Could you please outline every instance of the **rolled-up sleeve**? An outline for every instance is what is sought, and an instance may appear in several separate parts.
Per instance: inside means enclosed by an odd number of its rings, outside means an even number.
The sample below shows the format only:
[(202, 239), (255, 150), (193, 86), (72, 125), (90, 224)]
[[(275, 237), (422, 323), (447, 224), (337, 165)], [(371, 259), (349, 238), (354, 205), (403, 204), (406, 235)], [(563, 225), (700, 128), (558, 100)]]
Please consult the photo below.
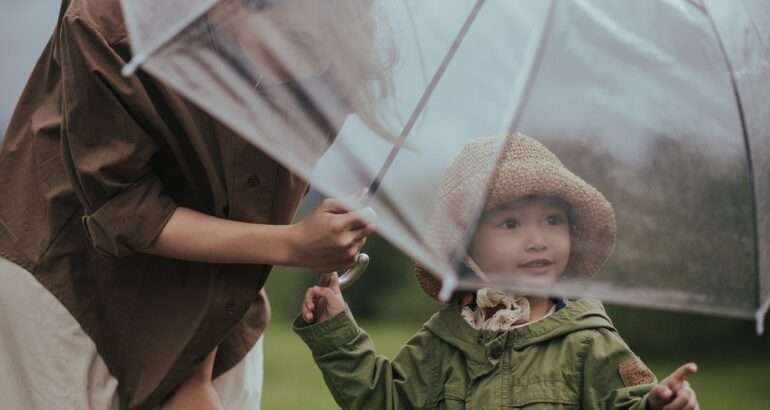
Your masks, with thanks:
[(141, 251), (150, 247), (172, 215), (176, 207), (174, 200), (164, 192), (163, 184), (153, 171), (152, 161), (159, 148), (159, 142), (153, 136), (152, 124), (158, 123), (159, 114), (155, 113), (153, 102), (137, 77), (125, 79), (119, 74), (124, 61), (100, 32), (78, 17), (65, 17), (62, 23), (57, 53), (62, 70), (62, 156), (73, 186), (84, 209), (83, 226), (94, 247), (101, 253), (118, 257)]

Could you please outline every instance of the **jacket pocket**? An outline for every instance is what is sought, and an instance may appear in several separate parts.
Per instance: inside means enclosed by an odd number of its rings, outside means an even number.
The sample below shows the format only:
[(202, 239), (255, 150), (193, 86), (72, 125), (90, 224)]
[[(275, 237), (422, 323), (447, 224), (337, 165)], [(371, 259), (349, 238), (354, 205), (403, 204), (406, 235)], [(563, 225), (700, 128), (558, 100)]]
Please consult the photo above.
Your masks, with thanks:
[(525, 380), (520, 380), (513, 388), (511, 399), (511, 406), (515, 409), (538, 410), (556, 410), (579, 409), (579, 397), (575, 387), (576, 385), (575, 381), (568, 377), (560, 376), (551, 378), (545, 378), (537, 377)]
[(441, 410), (466, 410), (466, 404), (465, 400), (459, 398), (451, 397), (446, 397), (438, 404), (437, 408)]

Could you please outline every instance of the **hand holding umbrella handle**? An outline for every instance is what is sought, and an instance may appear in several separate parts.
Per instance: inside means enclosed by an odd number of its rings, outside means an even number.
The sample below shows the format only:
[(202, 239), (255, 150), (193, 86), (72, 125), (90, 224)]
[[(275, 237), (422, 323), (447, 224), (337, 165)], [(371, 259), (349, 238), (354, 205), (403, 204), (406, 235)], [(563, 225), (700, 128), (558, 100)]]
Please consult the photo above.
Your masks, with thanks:
[[(341, 289), (345, 289), (350, 286), (363, 275), (369, 263), (370, 257), (364, 253), (359, 253), (356, 259), (356, 263), (339, 277), (339, 284)], [(328, 273), (321, 275), (319, 282), (320, 286), (328, 286), (332, 273)]]
[[(369, 264), (370, 258), (366, 253), (359, 253), (356, 258), (355, 264), (339, 276), (339, 281), (340, 289), (343, 290), (350, 286), (362, 276)], [(375, 220), (375, 214), (372, 208), (364, 206), (370, 199), (369, 190), (365, 189), (352, 197), (350, 201), (356, 204), (353, 208), (367, 215), (369, 220)], [(328, 286), (331, 278), (331, 272), (321, 275), (319, 282), (320, 286)]]

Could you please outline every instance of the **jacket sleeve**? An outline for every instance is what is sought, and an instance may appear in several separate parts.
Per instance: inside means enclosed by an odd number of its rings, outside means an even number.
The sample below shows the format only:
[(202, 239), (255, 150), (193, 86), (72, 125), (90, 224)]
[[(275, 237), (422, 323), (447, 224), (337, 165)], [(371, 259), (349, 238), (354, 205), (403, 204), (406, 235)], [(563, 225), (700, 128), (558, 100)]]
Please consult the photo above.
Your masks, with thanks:
[(65, 16), (61, 25), (56, 53), (62, 71), (62, 157), (72, 184), (84, 209), (83, 224), (94, 247), (101, 253), (119, 257), (148, 248), (159, 234), (175, 210), (176, 204), (164, 191), (162, 184), (153, 171), (150, 163), (159, 146), (148, 127), (159, 118), (153, 107), (152, 101), (137, 77), (123, 78), (119, 72), (124, 60), (111, 46), (101, 33), (84, 20), (76, 16)]
[(637, 410), (646, 410), (648, 393), (657, 382), (655, 376), (629, 348), (616, 332), (605, 329), (594, 331), (591, 338), (587, 340), (587, 348), (583, 370), (583, 399), (582, 408)]
[(433, 408), (438, 397), (437, 382), (439, 360), (434, 337), (424, 328), (411, 338), (392, 361), (376, 354), (373, 343), (367, 334), (356, 325), (350, 312), (346, 311), (323, 323), (308, 325), (299, 317), (294, 323), (294, 330), (310, 348), (317, 365), (321, 370), (325, 381), (335, 400), (342, 409), (412, 409)]

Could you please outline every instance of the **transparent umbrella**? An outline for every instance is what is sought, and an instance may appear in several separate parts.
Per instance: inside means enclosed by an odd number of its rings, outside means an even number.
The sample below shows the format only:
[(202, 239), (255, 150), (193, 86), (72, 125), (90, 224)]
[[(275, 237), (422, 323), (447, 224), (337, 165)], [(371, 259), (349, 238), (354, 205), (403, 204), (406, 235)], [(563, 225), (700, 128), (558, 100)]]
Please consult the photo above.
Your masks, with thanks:
[[(770, 303), (770, 110), (765, 102), (770, 94), (770, 6), (763, 2), (681, 1), (616, 2), (607, 0), (570, 2), (406, 0), (380, 3), (360, 0), (204, 1), (125, 0), (123, 5), (135, 57), (126, 67), (127, 75), (140, 66), (176, 89), (328, 195), (346, 199), (367, 188), (364, 203), (375, 210), (379, 232), (442, 280), (444, 298), (454, 290), (491, 286), (571, 296), (592, 296), (619, 303), (756, 319), (759, 332)], [(617, 229), (616, 249), (601, 272), (544, 286), (519, 280), (508, 272), (467, 273), (461, 261), (476, 228), (463, 225), (463, 240), (449, 248), (433, 244), (431, 221), (439, 203), (439, 190), (452, 161), (477, 137), (522, 132), (544, 143), (569, 169), (602, 192), (614, 206)], [(473, 222), (481, 216), (497, 163), (491, 161), (462, 200)], [(380, 68), (392, 49), (398, 57), (390, 73), (392, 86), (384, 88)], [(389, 90), (379, 107), (370, 96)]]

